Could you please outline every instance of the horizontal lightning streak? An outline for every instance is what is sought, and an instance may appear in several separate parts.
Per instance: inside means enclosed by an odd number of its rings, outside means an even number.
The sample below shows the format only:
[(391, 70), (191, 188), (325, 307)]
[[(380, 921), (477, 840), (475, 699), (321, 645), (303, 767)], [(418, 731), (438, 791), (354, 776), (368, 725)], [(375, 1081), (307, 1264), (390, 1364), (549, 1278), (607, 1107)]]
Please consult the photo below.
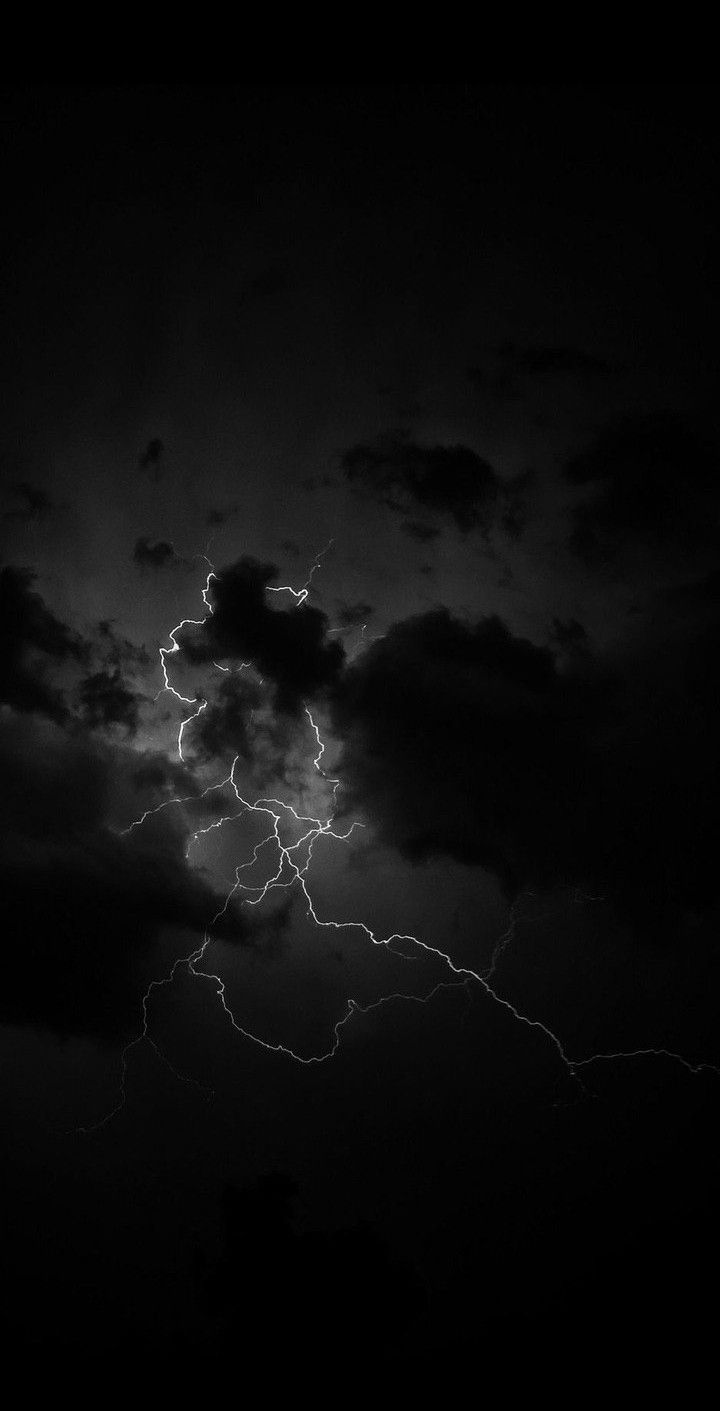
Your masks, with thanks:
[(308, 597), (313, 576), (321, 566), (323, 559), (335, 542), (332, 537), (326, 546), (317, 555), (310, 569), (307, 579), (301, 588), (297, 590), (288, 585), (269, 587), (265, 591), (277, 593), (287, 592), (295, 598), (297, 607), (301, 607)]

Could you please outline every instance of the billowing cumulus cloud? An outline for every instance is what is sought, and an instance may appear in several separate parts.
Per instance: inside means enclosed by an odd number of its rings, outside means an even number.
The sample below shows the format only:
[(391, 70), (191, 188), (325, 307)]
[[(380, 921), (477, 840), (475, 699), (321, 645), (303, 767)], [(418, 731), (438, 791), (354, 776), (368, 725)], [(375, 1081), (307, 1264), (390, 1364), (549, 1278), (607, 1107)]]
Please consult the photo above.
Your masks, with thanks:
[(703, 822), (719, 782), (720, 758), (712, 706), (717, 690), (717, 632), (706, 632), (660, 661), (606, 667), (591, 658), (580, 624), (555, 624), (562, 657), (513, 635), (497, 617), (469, 625), (439, 609), (397, 624), (348, 668), (334, 695), (334, 726), (343, 744), (338, 769), (345, 783), (347, 806), (361, 808), (382, 839), (413, 860), (441, 854), (494, 872), (512, 897), (524, 888), (548, 889), (580, 883), (602, 892), (637, 929), (651, 935), (671, 934), (682, 912), (707, 907), (719, 893), (713, 843)]
[[(31, 1026), (61, 1035), (116, 1041), (137, 1033), (140, 999), (150, 979), (158, 975), (158, 941), (169, 930), (191, 937), (200, 937), (224, 902), (201, 871), (193, 869), (185, 859), (185, 836), (175, 810), (160, 812), (150, 825), (122, 834), (119, 821), (168, 795), (177, 771), (160, 756), (140, 757), (128, 749), (106, 745), (97, 737), (70, 736), (57, 726), (35, 719), (13, 717), (4, 721), (0, 735), (0, 764), (2, 772), (0, 872), (5, 928), (4, 978), (0, 1017), (6, 1023)], [(247, 942), (250, 930), (231, 907), (214, 931)]]
[(8, 565), (0, 571), (0, 701), (18, 712), (43, 716), (56, 722), (100, 728), (117, 724), (131, 734), (137, 729), (140, 708), (145, 698), (127, 679), (126, 673), (144, 673), (150, 663), (146, 650), (118, 634), (109, 620), (101, 621), (93, 633), (85, 638), (56, 616), (36, 588), (34, 575), (28, 570)]
[(145, 647), (129, 640), (118, 632), (112, 620), (103, 618), (97, 625), (97, 638), (96, 651), (105, 667), (122, 668), (136, 672), (144, 672), (151, 666), (151, 658)]
[(261, 676), (273, 683), (277, 708), (283, 713), (298, 713), (304, 700), (312, 698), (329, 685), (339, 672), (344, 656), (342, 645), (335, 639), (327, 639), (328, 619), (323, 612), (305, 602), (299, 604), (291, 594), (272, 594), (267, 591), (276, 586), (278, 571), (275, 565), (244, 557), (211, 578), (208, 597), (212, 610), (202, 627), (185, 629), (180, 640), (186, 658), (193, 663), (216, 661), (223, 663), (252, 662)]
[[(557, 835), (564, 834), (565, 864), (577, 837), (578, 803), (572, 779), (582, 756), (582, 771), (588, 774), (587, 748), (578, 720), (581, 704), (587, 713), (582, 685), (559, 678), (551, 652), (514, 637), (498, 618), (488, 618), (470, 628), (440, 609), (397, 624), (348, 668), (334, 699), (334, 721), (343, 743), (340, 771), (351, 800), (363, 806), (383, 837), (413, 859), (444, 852), (466, 863), (481, 863), (498, 872), (511, 890), (541, 877), (557, 879)], [(542, 808), (548, 815), (542, 830), (536, 825)]]
[(153, 543), (146, 537), (139, 537), (136, 542), (133, 552), (133, 561), (142, 569), (158, 570), (180, 562), (172, 545), (166, 541), (161, 540)]
[[(160, 754), (141, 754), (112, 740), (113, 726), (134, 735), (144, 697), (127, 682), (124, 672), (144, 669), (147, 654), (102, 622), (94, 639), (81, 638), (48, 608), (28, 571), (5, 567), (0, 578), (0, 771), (4, 780), (0, 801), (0, 879), (6, 935), (3, 994), (0, 1017), (6, 1023), (31, 1025), (58, 1034), (118, 1040), (136, 1028), (140, 997), (159, 966), (157, 944), (168, 929), (200, 937), (225, 901), (202, 872), (188, 865), (182, 819), (176, 810), (162, 811), (143, 827), (124, 833), (124, 824), (178, 792), (191, 799), (200, 793), (191, 776)], [(230, 906), (220, 924), (220, 933), (246, 942), (250, 931)]]
[(351, 627), (362, 625), (374, 614), (374, 607), (366, 601), (362, 600), (354, 603), (346, 603), (341, 605), (338, 611), (338, 619), (344, 627)]
[(123, 727), (128, 735), (134, 734), (138, 728), (141, 697), (127, 685), (119, 667), (110, 667), (91, 673), (82, 682), (79, 691), (81, 711), (84, 720), (90, 727), (117, 725)]
[[(415, 442), (404, 432), (392, 432), (347, 450), (342, 457), (342, 466), (347, 480), (393, 510), (405, 516), (419, 511), (451, 520), (463, 534), (475, 529), (487, 535), (494, 525), (503, 501), (503, 484), (489, 463), (466, 445), (422, 445)], [(407, 530), (418, 538), (417, 527)]]
[(55, 720), (62, 720), (68, 712), (62, 691), (53, 676), (63, 664), (83, 662), (88, 656), (87, 644), (49, 609), (34, 586), (35, 576), (30, 570), (12, 566), (0, 568), (0, 701), (20, 711), (36, 712)]
[(260, 688), (245, 676), (231, 673), (224, 676), (215, 690), (207, 706), (194, 724), (189, 748), (201, 758), (221, 760), (229, 756), (239, 755), (245, 762), (250, 762), (254, 754), (254, 733), (252, 729), (253, 714), (262, 699)]

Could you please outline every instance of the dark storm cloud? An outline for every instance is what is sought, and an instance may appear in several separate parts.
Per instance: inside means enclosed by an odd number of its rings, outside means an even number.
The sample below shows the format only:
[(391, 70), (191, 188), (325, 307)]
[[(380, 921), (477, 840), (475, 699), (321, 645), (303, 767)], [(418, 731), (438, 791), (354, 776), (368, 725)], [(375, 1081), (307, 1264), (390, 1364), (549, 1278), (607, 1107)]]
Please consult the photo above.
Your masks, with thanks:
[(160, 438), (153, 438), (148, 443), (145, 449), (139, 457), (138, 462), (140, 469), (149, 473), (152, 478), (157, 481), (161, 478), (164, 467), (165, 449), (164, 444)]
[(211, 508), (206, 517), (206, 522), (208, 526), (216, 528), (222, 527), (233, 516), (238, 513), (238, 505), (232, 504), (225, 509), (215, 508)]
[[(34, 575), (28, 570), (8, 566), (0, 572), (0, 701), (20, 712), (42, 715), (57, 722), (84, 724), (96, 729), (120, 724), (130, 735), (137, 729), (140, 707), (145, 698), (126, 680), (125, 671), (145, 672), (150, 660), (144, 649), (117, 634), (108, 620), (99, 622), (96, 633), (85, 639), (57, 618), (34, 587)], [(77, 671), (84, 667), (84, 677), (77, 682)]]
[(116, 632), (113, 621), (105, 618), (98, 623), (98, 650), (104, 666), (121, 667), (143, 672), (150, 666), (151, 659), (145, 647), (132, 642)]
[(102, 669), (87, 676), (80, 685), (79, 692), (80, 707), (83, 720), (92, 727), (107, 727), (114, 724), (122, 726), (128, 735), (134, 734), (138, 728), (140, 707), (143, 697), (128, 687), (118, 666)]
[(707, 826), (720, 780), (720, 754), (713, 706), (718, 688), (718, 631), (706, 632), (674, 652), (673, 660), (604, 670), (584, 649), (579, 623), (556, 626), (571, 649), (562, 670), (553, 652), (513, 636), (497, 617), (468, 626), (441, 609), (397, 624), (347, 669), (334, 695), (334, 727), (344, 746), (338, 765), (349, 807), (361, 807), (382, 839), (413, 860), (441, 854), (495, 872), (511, 896), (528, 887), (542, 889), (578, 883), (600, 891), (644, 934), (671, 934), (682, 911), (706, 908), (720, 892), (713, 830)]
[(230, 662), (251, 661), (262, 676), (274, 684), (276, 705), (281, 712), (296, 713), (305, 699), (309, 699), (328, 686), (340, 669), (344, 655), (340, 642), (327, 640), (328, 619), (324, 613), (304, 602), (300, 606), (290, 594), (268, 592), (278, 575), (277, 566), (244, 557), (212, 578), (208, 595), (213, 610), (201, 628), (186, 629), (179, 641), (188, 660), (197, 663), (211, 661)]
[(338, 610), (338, 618), (342, 626), (351, 627), (362, 625), (374, 612), (373, 606), (365, 600), (350, 604), (343, 604)]
[(502, 483), (488, 462), (467, 446), (424, 446), (412, 441), (406, 432), (391, 432), (347, 450), (342, 457), (342, 467), (347, 480), (403, 516), (419, 509), (451, 519), (463, 534), (476, 528), (486, 535), (494, 525), (503, 496)]
[(585, 627), (575, 618), (563, 619), (554, 617), (550, 637), (551, 643), (561, 655), (574, 656), (587, 653), (589, 646), (588, 637)]
[[(211, 763), (216, 774), (223, 772), (226, 777), (234, 760), (241, 760), (238, 771), (243, 781), (242, 794), (278, 796), (279, 789), (285, 798), (296, 800), (307, 786), (308, 751), (315, 743), (309, 723), (303, 711), (298, 714), (271, 708), (266, 687), (246, 671), (231, 671), (209, 682), (206, 706), (194, 722), (184, 741), (185, 756), (195, 764), (205, 765)], [(226, 806), (221, 795), (213, 795), (205, 803), (212, 812), (217, 806), (223, 812)]]
[(9, 566), (0, 569), (0, 701), (20, 711), (40, 713), (56, 720), (62, 720), (68, 712), (61, 688), (49, 678), (51, 672), (66, 663), (81, 662), (87, 658), (88, 648), (81, 638), (55, 616), (34, 588), (35, 575), (28, 569)]
[[(52, 725), (19, 718), (4, 721), (0, 738), (0, 764), (2, 768), (0, 872), (6, 939), (0, 1016), (5, 1023), (33, 1026), (63, 1036), (74, 1035), (114, 1041), (137, 1033), (141, 995), (159, 964), (156, 945), (162, 932), (169, 927), (200, 936), (223, 903), (200, 872), (191, 870), (185, 859), (185, 838), (177, 818), (164, 811), (148, 825), (123, 835), (116, 831), (116, 814), (149, 806), (173, 779), (176, 772), (159, 756), (139, 757), (128, 749), (107, 747), (95, 737), (70, 737)], [(247, 926), (230, 914), (219, 929), (240, 942), (248, 938)], [(137, 780), (145, 770), (144, 788), (138, 793)]]
[(572, 513), (575, 526), (571, 540), (572, 549), (587, 563), (597, 565), (614, 558), (620, 550), (637, 543), (672, 553), (693, 554), (699, 549), (719, 546), (718, 513), (720, 506), (720, 458), (714, 438), (684, 414), (666, 411), (630, 418), (602, 430), (594, 440), (570, 458), (564, 468), (565, 481), (574, 486), (589, 487), (590, 498), (574, 506)]
[(27, 523), (43, 519), (50, 515), (55, 507), (45, 491), (27, 482), (19, 482), (11, 486), (10, 493), (20, 502), (10, 509), (3, 512), (2, 518), (6, 521), (15, 521)]
[(146, 537), (139, 537), (136, 542), (133, 552), (133, 561), (142, 568), (158, 571), (164, 567), (181, 563), (182, 561), (176, 554), (173, 546), (169, 542), (161, 540), (153, 543)]
[(251, 733), (252, 715), (261, 700), (260, 688), (242, 676), (230, 674), (223, 678), (212, 699), (194, 724), (192, 736), (192, 750), (204, 760), (225, 758), (230, 752), (248, 762), (254, 757), (254, 737)]
[[(577, 836), (578, 800), (574, 796), (573, 773), (585, 743), (577, 728), (583, 694), (579, 684), (560, 681), (551, 652), (514, 637), (498, 618), (488, 618), (470, 628), (440, 609), (396, 624), (347, 669), (335, 695), (334, 719), (343, 747), (339, 770), (351, 800), (361, 803), (384, 839), (415, 860), (441, 852), (467, 863), (482, 863), (498, 873), (510, 890), (550, 874), (555, 878), (558, 865), (558, 835), (562, 833), (565, 864)], [(546, 801), (546, 820), (537, 827)]]

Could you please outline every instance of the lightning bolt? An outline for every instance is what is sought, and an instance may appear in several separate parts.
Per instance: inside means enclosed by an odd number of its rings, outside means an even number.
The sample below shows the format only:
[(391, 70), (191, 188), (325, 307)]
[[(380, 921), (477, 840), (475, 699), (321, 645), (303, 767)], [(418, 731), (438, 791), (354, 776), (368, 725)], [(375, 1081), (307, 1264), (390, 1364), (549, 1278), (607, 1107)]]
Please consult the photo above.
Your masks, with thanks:
[[(171, 693), (180, 703), (192, 705), (196, 703), (197, 698), (183, 696), (171, 683), (168, 675), (167, 658), (182, 651), (175, 635), (186, 626), (203, 626), (213, 611), (212, 604), (207, 600), (211, 582), (217, 577), (212, 564), (206, 555), (202, 555), (210, 566), (202, 596), (203, 602), (207, 610), (205, 616), (200, 619), (184, 619), (168, 632), (171, 647), (159, 647), (159, 653), (164, 685), (155, 697), (156, 701), (163, 692)], [(179, 727), (177, 742), (178, 754), (181, 762), (185, 762), (182, 749), (183, 737), (186, 726), (196, 719), (207, 708), (208, 702), (202, 699), (195, 713), (184, 718)]]
[(335, 542), (332, 537), (326, 546), (319, 551), (309, 571), (308, 576), (301, 588), (298, 590), (288, 585), (269, 587), (265, 591), (272, 592), (288, 592), (296, 599), (296, 606), (300, 607), (306, 600), (310, 591), (310, 587), (314, 574), (321, 566), (323, 559)]
[[(235, 877), (223, 905), (210, 922), (202, 943), (185, 956), (176, 959), (166, 976), (151, 981), (142, 998), (142, 1030), (122, 1049), (119, 1100), (97, 1124), (75, 1129), (84, 1134), (104, 1128), (126, 1106), (128, 1063), (132, 1051), (147, 1041), (177, 1079), (209, 1092), (202, 1084), (175, 1069), (150, 1034), (148, 1007), (154, 992), (172, 984), (182, 966), (194, 978), (214, 983), (215, 994), (234, 1031), (251, 1043), (303, 1066), (312, 1067), (332, 1060), (340, 1047), (343, 1030), (353, 1018), (398, 1002), (428, 1005), (440, 991), (477, 986), (491, 1002), (506, 1011), (517, 1024), (540, 1033), (556, 1053), (569, 1079), (587, 1096), (579, 1072), (596, 1064), (662, 1059), (678, 1065), (694, 1076), (707, 1071), (720, 1078), (720, 1067), (705, 1061), (694, 1063), (681, 1054), (659, 1046), (595, 1054), (582, 1058), (569, 1055), (557, 1034), (542, 1021), (523, 1012), (492, 984), (502, 955), (513, 942), (519, 921), (517, 903), (512, 907), (508, 926), (496, 942), (486, 971), (457, 965), (450, 954), (412, 934), (396, 932), (383, 938), (361, 919), (338, 920), (319, 916), (308, 883), (315, 842), (322, 837), (344, 842), (363, 824), (355, 821), (345, 832), (336, 832), (333, 823), (340, 780), (327, 775), (321, 764), (326, 747), (309, 707), (304, 710), (318, 750), (313, 759), (314, 770), (331, 787), (332, 805), (325, 819), (299, 813), (290, 801), (262, 796), (250, 802), (240, 791), (236, 778), (237, 755), (226, 778), (197, 794), (167, 800), (147, 811), (121, 831), (127, 834), (164, 809), (200, 800), (227, 787), (240, 807), (190, 834), (185, 856), (200, 838), (247, 813), (266, 817), (269, 832), (255, 845), (251, 858), (235, 867)], [(308, 916), (319, 931), (359, 931), (373, 947), (381, 947), (407, 962), (425, 953), (441, 963), (448, 975), (425, 995), (394, 991), (366, 1005), (348, 997), (345, 1011), (334, 1024), (328, 1049), (318, 1054), (302, 1055), (283, 1043), (271, 1043), (241, 1025), (228, 1002), (225, 981), (212, 970), (201, 968), (213, 940), (212, 929), (241, 893), (239, 905), (258, 907), (274, 889), (301, 891)], [(202, 626), (213, 609), (207, 597), (215, 573), (211, 564), (202, 595), (207, 612), (202, 619), (185, 618), (168, 633), (171, 647), (159, 647), (164, 684), (159, 695), (165, 690), (185, 704), (195, 704), (195, 699), (185, 697), (170, 683), (167, 660), (182, 651), (176, 635), (186, 626)], [(312, 578), (334, 541), (330, 541), (316, 556), (305, 582), (299, 590), (287, 585), (265, 589), (269, 592), (290, 592), (299, 608), (307, 599)], [(262, 885), (242, 880), (269, 846), (275, 850), (275, 871)], [(303, 830), (294, 843), (282, 842), (281, 827), (286, 816)], [(195, 713), (182, 721), (176, 746), (182, 762), (183, 729), (208, 706), (204, 698)], [(575, 889), (575, 902), (602, 902), (604, 898), (587, 896)], [(242, 662), (238, 671), (251, 664)]]

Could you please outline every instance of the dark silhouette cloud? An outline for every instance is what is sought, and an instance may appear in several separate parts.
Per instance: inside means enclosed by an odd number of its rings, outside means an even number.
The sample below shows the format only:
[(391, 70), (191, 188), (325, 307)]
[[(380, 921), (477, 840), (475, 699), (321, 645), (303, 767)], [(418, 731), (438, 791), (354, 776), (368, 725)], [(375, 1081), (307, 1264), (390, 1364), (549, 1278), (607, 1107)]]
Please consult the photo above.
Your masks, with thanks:
[(148, 443), (145, 449), (139, 457), (138, 463), (141, 470), (148, 472), (152, 479), (156, 481), (160, 479), (163, 473), (164, 466), (165, 450), (164, 444), (160, 438), (153, 438)]
[(648, 662), (601, 664), (587, 650), (581, 625), (556, 623), (566, 665), (563, 670), (553, 651), (515, 637), (497, 617), (467, 625), (441, 609), (397, 624), (346, 669), (334, 695), (334, 727), (343, 744), (338, 766), (348, 807), (362, 808), (381, 838), (413, 860), (442, 854), (495, 872), (510, 896), (527, 887), (545, 889), (576, 883), (601, 891), (641, 933), (672, 935), (683, 912), (707, 908), (720, 892), (715, 856), (715, 830), (706, 827), (720, 780), (720, 758), (713, 703), (717, 698), (719, 633), (715, 627)]
[(129, 736), (134, 734), (138, 728), (140, 707), (144, 698), (129, 688), (125, 682), (120, 668), (116, 666), (102, 669), (87, 676), (79, 687), (79, 697), (82, 716), (86, 723), (92, 727), (116, 725), (123, 726)]
[[(6, 939), (1, 1017), (6, 1024), (29, 1025), (63, 1035), (85, 1036), (113, 1042), (137, 1034), (142, 993), (159, 966), (157, 943), (167, 928), (200, 937), (224, 902), (201, 873), (192, 869), (185, 859), (185, 835), (173, 810), (158, 814), (151, 825), (124, 834), (117, 832), (117, 814), (136, 808), (141, 813), (174, 778), (175, 770), (160, 756), (148, 756), (143, 766), (134, 752), (104, 744), (96, 737), (70, 736), (53, 725), (19, 719), (4, 723), (0, 743), (2, 773), (0, 871)], [(231, 907), (218, 932), (239, 941), (248, 940), (248, 928)], [(143, 788), (137, 783), (145, 768)]]
[[(57, 618), (34, 587), (34, 575), (26, 569), (7, 567), (0, 571), (0, 700), (18, 712), (35, 713), (59, 722), (81, 722), (94, 728), (116, 724), (133, 733), (137, 727), (142, 696), (125, 678), (125, 671), (144, 673), (151, 662), (144, 648), (117, 634), (109, 620), (100, 621), (95, 632), (86, 639)], [(77, 681), (78, 670), (84, 668), (86, 674)]]
[(684, 414), (673, 412), (660, 412), (627, 419), (600, 432), (595, 439), (566, 462), (563, 475), (570, 485), (590, 488), (590, 497), (575, 506), (572, 512), (575, 525), (571, 540), (572, 549), (588, 564), (599, 565), (612, 559), (624, 548), (640, 543), (665, 553), (694, 554), (700, 549), (719, 546), (718, 513), (720, 506), (720, 459), (715, 439)]
[(342, 456), (342, 467), (347, 480), (403, 516), (419, 509), (451, 519), (463, 534), (476, 529), (487, 535), (495, 523), (503, 494), (502, 484), (489, 463), (467, 446), (423, 446), (411, 440), (406, 432), (391, 432), (347, 450)]
[(137, 671), (145, 671), (150, 665), (151, 659), (143, 644), (139, 645), (118, 634), (111, 619), (103, 619), (98, 624), (98, 650), (104, 666), (123, 667)]
[(158, 570), (181, 562), (173, 547), (169, 542), (162, 540), (152, 543), (145, 537), (141, 537), (136, 541), (133, 553), (133, 561), (144, 569)]
[(56, 617), (33, 587), (35, 575), (29, 570), (8, 565), (0, 570), (0, 700), (17, 710), (42, 714), (56, 720), (62, 720), (68, 712), (62, 689), (48, 677), (50, 670), (68, 662), (81, 662), (87, 658), (87, 644)]
[[(470, 628), (440, 609), (395, 625), (348, 668), (335, 694), (334, 720), (344, 746), (339, 769), (350, 797), (363, 805), (381, 834), (413, 859), (444, 851), (464, 862), (478, 862), (496, 869), (511, 890), (556, 869), (558, 831), (566, 831), (566, 859), (577, 827), (577, 800), (573, 800), (572, 776), (583, 741), (576, 724), (582, 692), (575, 684), (560, 681), (551, 652), (514, 637), (498, 618), (488, 618)], [(539, 830), (536, 821), (545, 795), (553, 815), (553, 840), (549, 843), (549, 818)]]
[(586, 654), (589, 646), (588, 637), (585, 627), (575, 618), (561, 619), (554, 616), (550, 638), (551, 643), (561, 655), (573, 656)]
[(268, 594), (278, 575), (276, 565), (243, 558), (211, 578), (208, 596), (212, 609), (202, 628), (187, 628), (179, 639), (187, 660), (196, 663), (211, 661), (230, 662), (251, 661), (262, 676), (274, 684), (276, 705), (282, 713), (297, 713), (305, 699), (310, 699), (330, 684), (340, 669), (345, 654), (338, 640), (327, 640), (328, 619), (324, 613), (304, 602), (300, 606), (291, 594)]
[(231, 674), (224, 676), (208, 705), (194, 724), (191, 747), (202, 759), (223, 759), (231, 752), (248, 762), (254, 757), (253, 736), (251, 731), (252, 715), (261, 698), (260, 687), (243, 676)]
[(373, 606), (364, 600), (354, 603), (342, 605), (338, 612), (338, 618), (341, 624), (346, 627), (352, 627), (364, 624), (374, 612)]

